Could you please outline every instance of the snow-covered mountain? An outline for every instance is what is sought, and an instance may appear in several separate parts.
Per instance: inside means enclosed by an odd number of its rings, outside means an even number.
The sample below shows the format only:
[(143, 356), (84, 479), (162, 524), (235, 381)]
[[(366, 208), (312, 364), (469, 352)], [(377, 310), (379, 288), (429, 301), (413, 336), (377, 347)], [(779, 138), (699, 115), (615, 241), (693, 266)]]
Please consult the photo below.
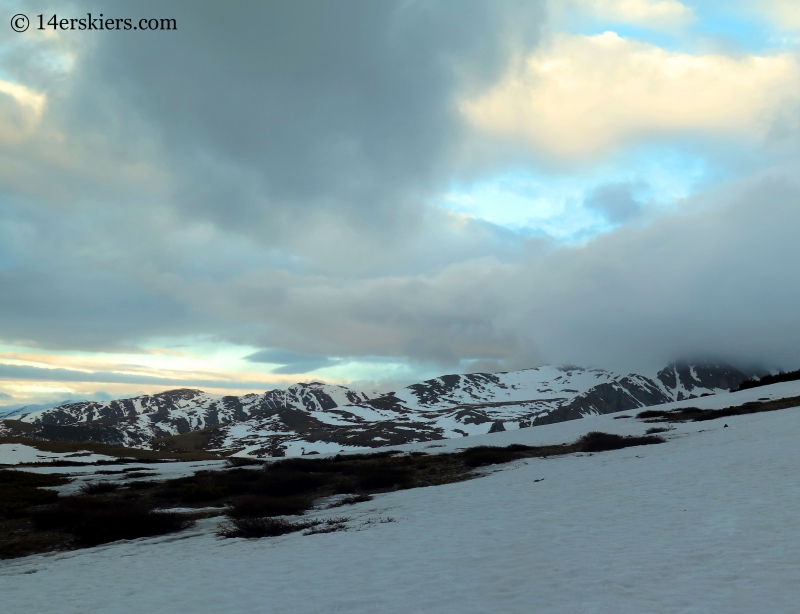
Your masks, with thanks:
[(188, 445), (185, 435), (193, 434), (191, 446), (228, 453), (276, 456), (335, 451), (357, 447), (377, 447), (417, 441), (437, 440), (521, 428), (655, 405), (730, 390), (746, 379), (746, 374), (726, 365), (673, 363), (652, 377), (634, 374), (620, 375), (606, 370), (564, 366), (544, 366), (520, 371), (491, 374), (447, 375), (381, 395), (315, 382), (296, 384), (287, 389), (240, 396), (213, 396), (198, 390), (182, 389), (128, 399), (103, 402), (78, 402), (27, 413), (4, 422), (4, 430), (42, 438), (113, 443), (136, 447), (174, 448)]
[(58, 402), (52, 403), (27, 405), (23, 404), (0, 406), (0, 419), (5, 418), (18, 416), (23, 414), (27, 414), (42, 410), (49, 409), (74, 402), (71, 400), (63, 400)]

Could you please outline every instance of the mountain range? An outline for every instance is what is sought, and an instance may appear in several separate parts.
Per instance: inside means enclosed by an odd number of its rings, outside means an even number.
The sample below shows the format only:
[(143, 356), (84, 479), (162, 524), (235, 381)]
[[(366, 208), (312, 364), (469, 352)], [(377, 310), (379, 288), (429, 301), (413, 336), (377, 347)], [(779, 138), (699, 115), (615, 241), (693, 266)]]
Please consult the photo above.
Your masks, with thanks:
[(192, 389), (179, 389), (121, 400), (72, 402), (24, 413), (0, 421), (0, 434), (44, 439), (117, 444), (132, 447), (169, 450), (184, 449), (263, 457), (323, 453), (445, 439), (521, 428), (628, 410), (732, 390), (748, 378), (746, 374), (728, 365), (683, 362), (670, 364), (652, 377), (636, 374), (620, 375), (607, 370), (565, 366), (544, 366), (512, 372), (443, 375), (390, 393), (371, 393), (319, 382), (302, 383), (260, 394), (219, 396)]

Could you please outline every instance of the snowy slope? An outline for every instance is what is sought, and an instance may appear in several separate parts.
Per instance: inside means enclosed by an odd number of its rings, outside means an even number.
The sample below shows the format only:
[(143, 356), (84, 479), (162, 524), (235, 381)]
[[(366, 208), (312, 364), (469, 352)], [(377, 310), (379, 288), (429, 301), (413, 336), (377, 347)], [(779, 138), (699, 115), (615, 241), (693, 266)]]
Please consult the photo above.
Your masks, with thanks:
[[(36, 556), (0, 563), (0, 589), (4, 613), (165, 612), (386, 613), (600, 613), (641, 614), (704, 613), (737, 614), (796, 612), (800, 597), (800, 543), (797, 539), (796, 517), (800, 504), (799, 408), (698, 423), (678, 424), (665, 444), (595, 454), (528, 460), (487, 469), (487, 476), (473, 481), (385, 494), (370, 502), (336, 511), (351, 516), (349, 532), (305, 537), (299, 534), (260, 540), (225, 540), (213, 537), (213, 519), (183, 535), (126, 542), (52, 556)], [(564, 442), (587, 430), (641, 434), (648, 425), (610, 415), (460, 440), (456, 443)], [(763, 398), (798, 396), (800, 387), (794, 383), (691, 401), (708, 408)], [(369, 519), (390, 518), (396, 522), (361, 524)]]
[(52, 452), (40, 450), (34, 447), (18, 443), (8, 444), (0, 444), (0, 465), (14, 465), (22, 463), (38, 463), (55, 460), (64, 460), (83, 463), (92, 463), (103, 460), (113, 460), (113, 457), (100, 454), (96, 454), (89, 451), (80, 451), (71, 453), (67, 452)]

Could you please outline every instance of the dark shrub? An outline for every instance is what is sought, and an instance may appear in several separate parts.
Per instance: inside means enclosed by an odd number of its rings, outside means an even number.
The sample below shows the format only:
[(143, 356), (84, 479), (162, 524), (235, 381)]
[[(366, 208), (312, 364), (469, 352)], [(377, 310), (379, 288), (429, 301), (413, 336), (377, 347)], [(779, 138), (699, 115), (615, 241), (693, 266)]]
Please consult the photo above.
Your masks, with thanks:
[(238, 488), (249, 488), (251, 483), (266, 480), (264, 472), (241, 468), (232, 468), (223, 475), (216, 474), (217, 480), (222, 481), (234, 490)]
[(671, 431), (670, 430), (672, 429), (665, 427), (654, 427), (646, 430), (646, 434), (648, 435)]
[(271, 496), (288, 496), (297, 495), (314, 491), (325, 483), (325, 479), (318, 475), (296, 471), (287, 471), (277, 472), (268, 472), (263, 480), (258, 484), (258, 493)]
[(218, 484), (216, 478), (206, 472), (198, 472), (193, 475), (164, 482), (166, 490), (160, 492), (157, 496), (174, 497), (183, 503), (201, 503), (218, 499), (228, 496), (229, 489)]
[(191, 525), (193, 521), (179, 514), (153, 511), (135, 502), (93, 500), (74, 496), (47, 510), (40, 511), (33, 515), (36, 526), (41, 529), (62, 529), (75, 534), (79, 541), (86, 545), (95, 545), (123, 539), (132, 539), (163, 534), (181, 530)]
[(197, 483), (182, 484), (178, 489), (177, 495), (182, 502), (189, 503), (199, 503), (217, 500), (228, 495), (229, 490), (217, 485), (212, 482), (201, 482)]
[(505, 448), (486, 446), (479, 446), (465, 450), (462, 454), (466, 466), (471, 467), (478, 467), (496, 464), (506, 463), (521, 458), (523, 450), (528, 446), (510, 446)]
[(68, 483), (72, 480), (61, 476), (13, 470), (0, 470), (0, 517), (13, 517), (23, 514), (26, 508), (55, 502), (58, 498), (58, 493), (52, 490), (46, 490), (38, 487), (43, 486), (54, 486)]
[(400, 454), (400, 451), (391, 450), (373, 453), (351, 454), (346, 455), (338, 454), (332, 458), (333, 462), (344, 462), (362, 460), (371, 460), (388, 458)]
[(387, 489), (407, 484), (412, 481), (412, 476), (410, 472), (401, 469), (377, 467), (371, 468), (358, 476), (358, 484), (360, 488), (366, 490)]
[(266, 468), (270, 471), (289, 471), (310, 473), (311, 472), (321, 472), (336, 471), (337, 469), (332, 466), (332, 462), (326, 459), (290, 458), (283, 460), (274, 462)]
[(250, 517), (270, 517), (300, 514), (313, 506), (313, 498), (300, 496), (288, 497), (246, 496), (240, 498), (235, 501), (228, 515), (235, 518)]
[(331, 518), (317, 524), (305, 532), (303, 534), (307, 536), (311, 535), (329, 533), (348, 530), (346, 524), (350, 519), (346, 517), (339, 517), (337, 518)]
[(11, 485), (29, 487), (56, 486), (66, 484), (72, 481), (72, 479), (53, 474), (41, 474), (25, 471), (0, 469), (0, 487)]
[(193, 476), (166, 481), (166, 490), (163, 496), (176, 497), (181, 501), (188, 503), (197, 503), (213, 501), (232, 496), (249, 494), (270, 497), (295, 496), (314, 492), (326, 482), (325, 476), (317, 474), (305, 473), (298, 471), (262, 471), (243, 468), (232, 468), (226, 471), (197, 473)]
[(74, 532), (81, 541), (89, 546), (124, 539), (133, 539), (165, 534), (182, 530), (192, 525), (194, 521), (176, 513), (148, 511), (137, 511), (132, 510), (122, 513), (116, 513), (100, 514), (77, 526)]
[(232, 538), (236, 537), (251, 538), (256, 538), (277, 536), (306, 529), (320, 523), (316, 522), (290, 522), (283, 519), (273, 518), (233, 518), (227, 526), (220, 525), (217, 535), (221, 537)]
[(350, 494), (357, 493), (359, 489), (358, 481), (352, 476), (341, 476), (334, 480), (332, 486), (334, 494)]
[(28, 507), (46, 504), (55, 502), (58, 498), (58, 493), (52, 490), (42, 489), (34, 487), (25, 487), (13, 485), (0, 487), (0, 517), (14, 517), (20, 515)]
[(127, 473), (143, 471), (151, 471), (151, 469), (146, 467), (131, 467), (122, 470), (122, 473)]
[(138, 480), (125, 484), (129, 489), (138, 490), (143, 490), (147, 489), (154, 488), (160, 484), (156, 481), (144, 480)]
[(666, 440), (659, 436), (625, 437), (619, 435), (599, 432), (594, 431), (586, 434), (577, 441), (581, 451), (586, 452), (595, 452), (619, 449), (634, 446), (662, 443)]
[(265, 462), (261, 460), (251, 458), (243, 457), (229, 457), (225, 462), (226, 467), (242, 467), (259, 465), (263, 465)]
[(329, 509), (357, 503), (362, 502), (370, 501), (374, 498), (368, 495), (362, 494), (361, 495), (357, 495), (346, 497), (329, 505), (328, 507)]
[(97, 482), (89, 482), (80, 486), (81, 493), (88, 495), (92, 495), (103, 494), (113, 492), (119, 488), (119, 484), (113, 482), (103, 481)]

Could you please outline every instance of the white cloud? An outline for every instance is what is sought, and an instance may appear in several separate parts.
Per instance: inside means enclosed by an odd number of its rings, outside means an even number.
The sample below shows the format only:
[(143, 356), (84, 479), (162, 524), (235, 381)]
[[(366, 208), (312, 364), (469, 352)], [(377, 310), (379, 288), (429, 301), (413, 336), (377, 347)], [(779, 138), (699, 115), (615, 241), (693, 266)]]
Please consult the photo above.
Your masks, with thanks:
[(800, 3), (796, 0), (758, 0), (760, 1), (751, 3), (757, 12), (765, 14), (779, 30), (787, 30), (800, 29)]
[(715, 133), (724, 136), (758, 138), (767, 132), (775, 115), (786, 102), (800, 94), (800, 68), (794, 55), (729, 57), (724, 55), (697, 55), (668, 51), (653, 45), (623, 38), (612, 32), (593, 36), (558, 35), (538, 52), (514, 64), (504, 77), (485, 94), (461, 103), (461, 112), (475, 127), (495, 134), (528, 141), (539, 149), (564, 156), (581, 156), (600, 152), (607, 148), (650, 137), (689, 132)]
[(46, 96), (19, 84), (0, 79), (0, 144), (14, 144), (31, 135), (40, 121), (46, 105)]
[(564, 18), (574, 11), (588, 14), (600, 19), (646, 26), (658, 29), (670, 29), (685, 25), (694, 20), (693, 10), (676, 0), (573, 0), (563, 1), (553, 0), (550, 5), (551, 11), (557, 18)]
[(40, 117), (44, 109), (46, 98), (44, 94), (38, 93), (24, 86), (0, 79), (0, 94), (4, 94), (11, 97), (20, 105), (30, 110), (36, 117)]

